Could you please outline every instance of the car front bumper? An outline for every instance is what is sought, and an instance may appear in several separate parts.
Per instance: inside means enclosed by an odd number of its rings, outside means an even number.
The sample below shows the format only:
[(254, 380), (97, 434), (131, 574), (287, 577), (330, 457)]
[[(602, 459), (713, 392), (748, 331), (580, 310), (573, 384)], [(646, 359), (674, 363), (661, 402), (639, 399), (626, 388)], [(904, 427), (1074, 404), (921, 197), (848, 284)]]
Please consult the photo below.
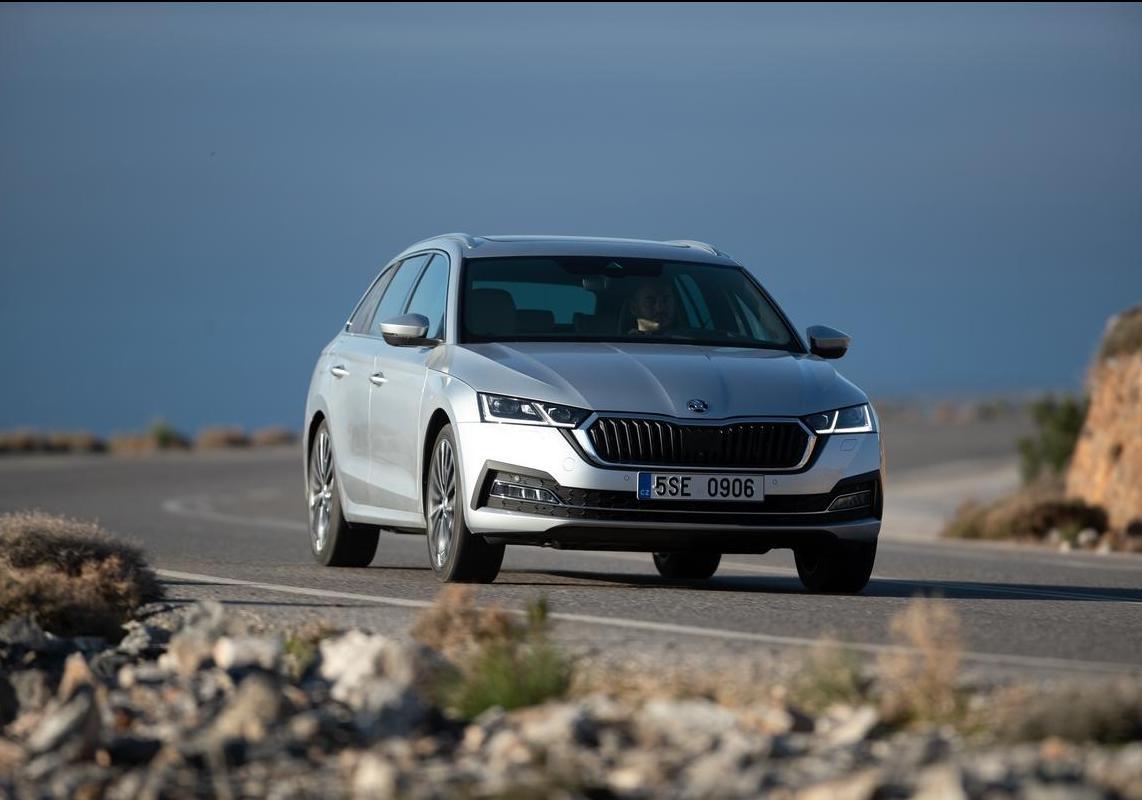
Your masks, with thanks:
[[(461, 459), (466, 522), (471, 530), (495, 541), (569, 548), (654, 551), (700, 549), (745, 553), (828, 540), (875, 542), (879, 534), (883, 492), (880, 439), (877, 433), (844, 434), (818, 437), (807, 465), (795, 471), (748, 470), (750, 474), (764, 474), (764, 501), (757, 503), (682, 501), (641, 501), (636, 498), (637, 474), (644, 469), (597, 465), (569, 432), (545, 427), (468, 421), (455, 426)], [(536, 502), (490, 496), (490, 485), (496, 478), (550, 491), (560, 502)], [(869, 503), (839, 512), (828, 510), (837, 496), (869, 490)], [(732, 470), (656, 467), (655, 472), (728, 472)]]

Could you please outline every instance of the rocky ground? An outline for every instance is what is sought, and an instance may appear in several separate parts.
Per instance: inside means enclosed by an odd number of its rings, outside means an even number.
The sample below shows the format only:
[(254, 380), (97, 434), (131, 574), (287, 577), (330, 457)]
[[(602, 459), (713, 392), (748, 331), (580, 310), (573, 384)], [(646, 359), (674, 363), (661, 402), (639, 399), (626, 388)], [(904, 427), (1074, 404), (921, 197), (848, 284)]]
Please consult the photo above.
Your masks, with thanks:
[[(26, 618), (10, 619), (0, 629), (0, 795), (19, 797), (516, 797), (730, 797), (869, 798), (910, 797), (1142, 798), (1142, 754), (1138, 692), (1106, 701), (1118, 712), (1116, 726), (1098, 728), (1091, 738), (1124, 741), (1117, 745), (1075, 744), (1031, 730), (1005, 741), (955, 725), (892, 725), (876, 704), (844, 702), (808, 705), (770, 691), (729, 706), (704, 697), (651, 696), (644, 692), (608, 691), (597, 679), (561, 699), (509, 712), (494, 707), (467, 722), (442, 709), (433, 685), (452, 668), (441, 650), (360, 631), (311, 630), (289, 634), (252, 632), (223, 615), (221, 605), (207, 603), (188, 607), (154, 604), (141, 610), (118, 645), (91, 638), (59, 638), (45, 633)], [(979, 693), (971, 701), (978, 709), (989, 697)]]

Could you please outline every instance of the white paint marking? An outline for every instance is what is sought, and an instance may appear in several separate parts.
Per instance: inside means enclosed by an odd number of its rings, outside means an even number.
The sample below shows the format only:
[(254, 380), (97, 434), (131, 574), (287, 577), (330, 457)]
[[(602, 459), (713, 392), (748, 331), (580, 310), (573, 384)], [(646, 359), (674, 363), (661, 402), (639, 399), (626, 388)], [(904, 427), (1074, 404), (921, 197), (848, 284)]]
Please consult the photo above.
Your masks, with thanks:
[[(614, 617), (555, 612), (549, 615), (552, 619), (567, 622), (707, 638), (742, 641), (771, 645), (805, 647), (817, 644), (820, 640), (813, 639)], [(432, 605), (431, 601), (285, 585), (161, 569), (155, 571), (164, 578), (243, 587), (267, 591), (331, 599), (360, 601), (403, 608), (425, 608)], [(962, 658), (969, 661), (998, 666), (1041, 668), (1069, 671), (1134, 674), (1140, 671), (1139, 667), (1127, 664), (990, 653), (967, 652)], [(915, 652), (914, 648), (868, 643), (845, 643), (846, 647), (869, 654)]]
[[(272, 486), (226, 495), (199, 495), (165, 500), (162, 505), (163, 511), (181, 516), (231, 524), (238, 524), (264, 528), (308, 531), (305, 522), (258, 516), (246, 516), (216, 511), (211, 505), (211, 499), (225, 498), (230, 499), (262, 497), (276, 493)], [(1097, 601), (1134, 605), (1142, 605), (1142, 600), (1061, 589), (1038, 589), (989, 583), (977, 584), (940, 580), (929, 582), (906, 577), (890, 576), (875, 572), (874, 579), (897, 581), (931, 589), (935, 591), (945, 588), (969, 592), (984, 591), (1039, 599)], [(788, 567), (766, 566), (728, 561), (722, 561), (723, 569), (751, 574), (774, 575), (796, 575), (796, 570)], [(619, 560), (645, 564), (647, 560), (643, 554), (590, 551), (576, 551), (577, 555), (614, 561)], [(994, 558), (994, 554), (980, 552), (972, 557)], [(1066, 558), (1050, 559), (1051, 566), (1066, 562)], [(1109, 592), (1118, 591), (1119, 587), (1108, 587)], [(898, 544), (885, 542), (890, 547)]]

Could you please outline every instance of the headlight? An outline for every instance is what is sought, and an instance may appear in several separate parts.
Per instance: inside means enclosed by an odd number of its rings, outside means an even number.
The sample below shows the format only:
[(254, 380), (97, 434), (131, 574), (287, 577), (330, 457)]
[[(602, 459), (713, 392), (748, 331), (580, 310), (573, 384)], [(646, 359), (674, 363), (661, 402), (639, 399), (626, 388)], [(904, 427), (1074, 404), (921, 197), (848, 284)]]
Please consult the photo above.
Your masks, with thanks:
[(589, 411), (573, 407), (512, 397), (480, 393), (479, 400), (482, 421), (488, 422), (503, 422), (572, 428), (578, 425), (590, 415)]
[(872, 413), (867, 403), (831, 411), (812, 414), (802, 419), (812, 430), (819, 434), (870, 432), (874, 430)]

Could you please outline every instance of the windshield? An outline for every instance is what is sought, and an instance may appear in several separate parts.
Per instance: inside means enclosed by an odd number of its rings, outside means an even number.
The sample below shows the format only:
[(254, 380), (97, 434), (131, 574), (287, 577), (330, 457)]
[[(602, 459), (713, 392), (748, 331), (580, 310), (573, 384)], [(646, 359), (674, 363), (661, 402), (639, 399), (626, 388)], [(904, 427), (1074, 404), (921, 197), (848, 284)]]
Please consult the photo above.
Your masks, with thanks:
[(462, 342), (549, 341), (662, 342), (779, 349), (801, 352), (800, 344), (778, 309), (758, 286), (741, 268), (700, 263), (600, 257), (542, 257), (481, 258), (465, 260), (460, 313)]

